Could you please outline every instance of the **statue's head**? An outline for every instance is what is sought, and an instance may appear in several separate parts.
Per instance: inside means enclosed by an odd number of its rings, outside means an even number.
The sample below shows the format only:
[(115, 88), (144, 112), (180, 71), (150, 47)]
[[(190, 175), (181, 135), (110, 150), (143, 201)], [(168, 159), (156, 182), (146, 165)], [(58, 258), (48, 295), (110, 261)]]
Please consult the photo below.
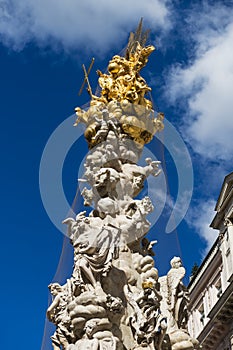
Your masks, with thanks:
[(143, 207), (146, 214), (148, 214), (153, 211), (154, 208), (150, 198), (147, 196), (143, 198), (141, 202), (142, 207)]
[(60, 284), (58, 283), (50, 283), (48, 287), (52, 295), (56, 295), (63, 290), (62, 289), (62, 288)]
[(93, 337), (91, 336), (95, 333), (98, 323), (96, 320), (88, 320), (85, 325), (84, 329), (85, 333), (88, 337), (88, 338)]
[(173, 257), (173, 259), (171, 259), (170, 263), (172, 268), (178, 268), (182, 266), (182, 262), (180, 257)]

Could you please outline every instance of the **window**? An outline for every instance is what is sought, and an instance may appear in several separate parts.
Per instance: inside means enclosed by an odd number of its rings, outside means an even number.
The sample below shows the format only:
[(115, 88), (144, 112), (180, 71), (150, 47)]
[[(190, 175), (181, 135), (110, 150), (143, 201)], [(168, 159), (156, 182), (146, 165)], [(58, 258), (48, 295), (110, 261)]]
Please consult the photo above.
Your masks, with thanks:
[(202, 326), (204, 326), (204, 322), (205, 318), (204, 307), (202, 303), (201, 305), (198, 309), (198, 310), (200, 317), (200, 322)]
[(222, 294), (222, 290), (221, 281), (220, 279), (216, 282), (215, 286), (217, 290), (217, 296), (219, 299)]

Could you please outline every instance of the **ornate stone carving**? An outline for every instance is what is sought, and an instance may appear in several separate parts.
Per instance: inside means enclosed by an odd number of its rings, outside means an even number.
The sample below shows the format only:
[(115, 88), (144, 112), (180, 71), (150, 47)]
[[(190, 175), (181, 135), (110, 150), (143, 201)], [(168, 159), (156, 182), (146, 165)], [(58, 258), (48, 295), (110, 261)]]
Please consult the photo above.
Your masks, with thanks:
[(130, 317), (130, 325), (132, 329), (135, 341), (139, 345), (143, 347), (150, 347), (157, 350), (160, 350), (167, 326), (167, 319), (161, 314), (160, 307), (160, 302), (162, 297), (158, 289), (157, 281), (150, 278), (145, 280), (142, 284), (143, 291), (137, 295), (133, 294), (129, 292), (127, 294), (129, 304), (133, 307), (133, 313)]
[[(68, 234), (74, 249), (74, 263), (72, 275), (63, 286), (53, 282), (49, 287), (54, 299), (47, 311), (48, 319), (56, 325), (56, 331), (52, 337), (53, 350), (76, 350), (91, 349), (128, 350), (142, 347), (154, 350), (194, 349), (194, 342), (190, 342), (185, 327), (188, 297), (182, 281), (185, 271), (176, 257), (172, 261), (172, 267), (167, 276), (160, 279), (152, 257), (154, 253), (152, 249), (156, 241), (151, 242), (145, 237), (151, 225), (146, 216), (155, 209), (149, 197), (138, 199), (134, 198), (142, 191), (146, 179), (151, 175), (157, 177), (161, 171), (160, 162), (147, 157), (145, 167), (138, 164), (144, 144), (149, 142), (155, 133), (163, 128), (163, 113), (158, 113), (155, 117), (151, 102), (144, 96), (150, 89), (139, 73), (146, 63), (154, 47), (145, 45), (145, 36), (140, 23), (136, 34), (131, 34), (125, 57), (114, 56), (108, 66), (109, 75), (98, 71), (101, 96), (95, 96), (91, 93), (89, 81), (88, 86), (91, 97), (90, 107), (86, 110), (76, 108), (77, 119), (75, 125), (81, 122), (86, 124), (85, 137), (88, 143), (90, 151), (85, 160), (85, 171), (81, 180), (86, 184), (82, 191), (85, 206), (93, 206), (93, 210), (87, 215), (86, 211), (81, 212), (74, 218), (67, 218), (62, 222), (67, 225)], [(192, 345), (188, 347), (179, 347), (180, 341), (177, 340), (177, 333)]]

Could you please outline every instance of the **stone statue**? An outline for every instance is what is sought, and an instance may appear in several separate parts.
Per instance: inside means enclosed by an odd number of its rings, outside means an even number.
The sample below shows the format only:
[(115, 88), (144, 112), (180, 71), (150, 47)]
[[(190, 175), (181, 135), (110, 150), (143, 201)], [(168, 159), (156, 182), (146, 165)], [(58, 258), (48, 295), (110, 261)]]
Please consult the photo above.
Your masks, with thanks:
[(185, 270), (179, 257), (174, 257), (171, 261), (171, 268), (167, 274), (168, 296), (168, 307), (170, 312), (172, 316), (171, 327), (181, 328), (185, 329), (187, 325), (187, 305), (189, 300), (187, 288), (183, 284), (182, 280), (185, 275)]
[[(79, 225), (77, 231), (75, 225), (73, 225), (73, 232), (71, 231), (71, 238), (74, 249), (74, 258), (73, 283), (83, 291), (90, 288), (97, 288), (101, 289), (100, 278), (106, 276), (112, 265), (113, 260), (117, 258), (118, 254), (120, 236), (119, 236), (120, 232), (118, 228), (108, 225), (103, 225), (102, 227), (98, 227), (99, 219), (94, 217), (89, 219), (83, 219)], [(95, 226), (97, 220), (97, 225)]]
[(161, 291), (162, 295), (161, 306), (162, 313), (167, 316), (168, 324), (167, 333), (169, 336), (170, 350), (187, 350), (194, 349), (198, 348), (198, 342), (194, 339), (190, 337), (187, 330), (188, 312), (188, 308), (187, 308), (189, 299), (187, 289), (183, 284), (182, 280), (185, 275), (185, 270), (182, 264), (180, 257), (175, 257), (170, 261), (171, 267), (167, 275), (159, 278), (159, 282), (161, 286)]
[(54, 350), (59, 350), (62, 346), (62, 349), (66, 349), (67, 347), (72, 341), (74, 337), (72, 330), (71, 323), (69, 315), (67, 311), (67, 306), (70, 297), (67, 293), (66, 286), (61, 286), (57, 283), (53, 283), (49, 285), (49, 287), (51, 293), (54, 298), (52, 303), (47, 310), (47, 316), (49, 320), (53, 322), (56, 326), (56, 330), (51, 338), (53, 347)]

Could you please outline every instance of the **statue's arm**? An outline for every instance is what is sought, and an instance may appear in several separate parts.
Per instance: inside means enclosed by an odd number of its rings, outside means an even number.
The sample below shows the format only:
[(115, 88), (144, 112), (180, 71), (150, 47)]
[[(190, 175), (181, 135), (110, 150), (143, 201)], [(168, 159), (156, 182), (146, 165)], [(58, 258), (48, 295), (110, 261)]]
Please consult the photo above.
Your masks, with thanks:
[(58, 294), (53, 301), (52, 303), (47, 310), (47, 314), (46, 312), (47, 317), (51, 322), (52, 320), (52, 314), (54, 310), (59, 304), (60, 300), (60, 296)]

